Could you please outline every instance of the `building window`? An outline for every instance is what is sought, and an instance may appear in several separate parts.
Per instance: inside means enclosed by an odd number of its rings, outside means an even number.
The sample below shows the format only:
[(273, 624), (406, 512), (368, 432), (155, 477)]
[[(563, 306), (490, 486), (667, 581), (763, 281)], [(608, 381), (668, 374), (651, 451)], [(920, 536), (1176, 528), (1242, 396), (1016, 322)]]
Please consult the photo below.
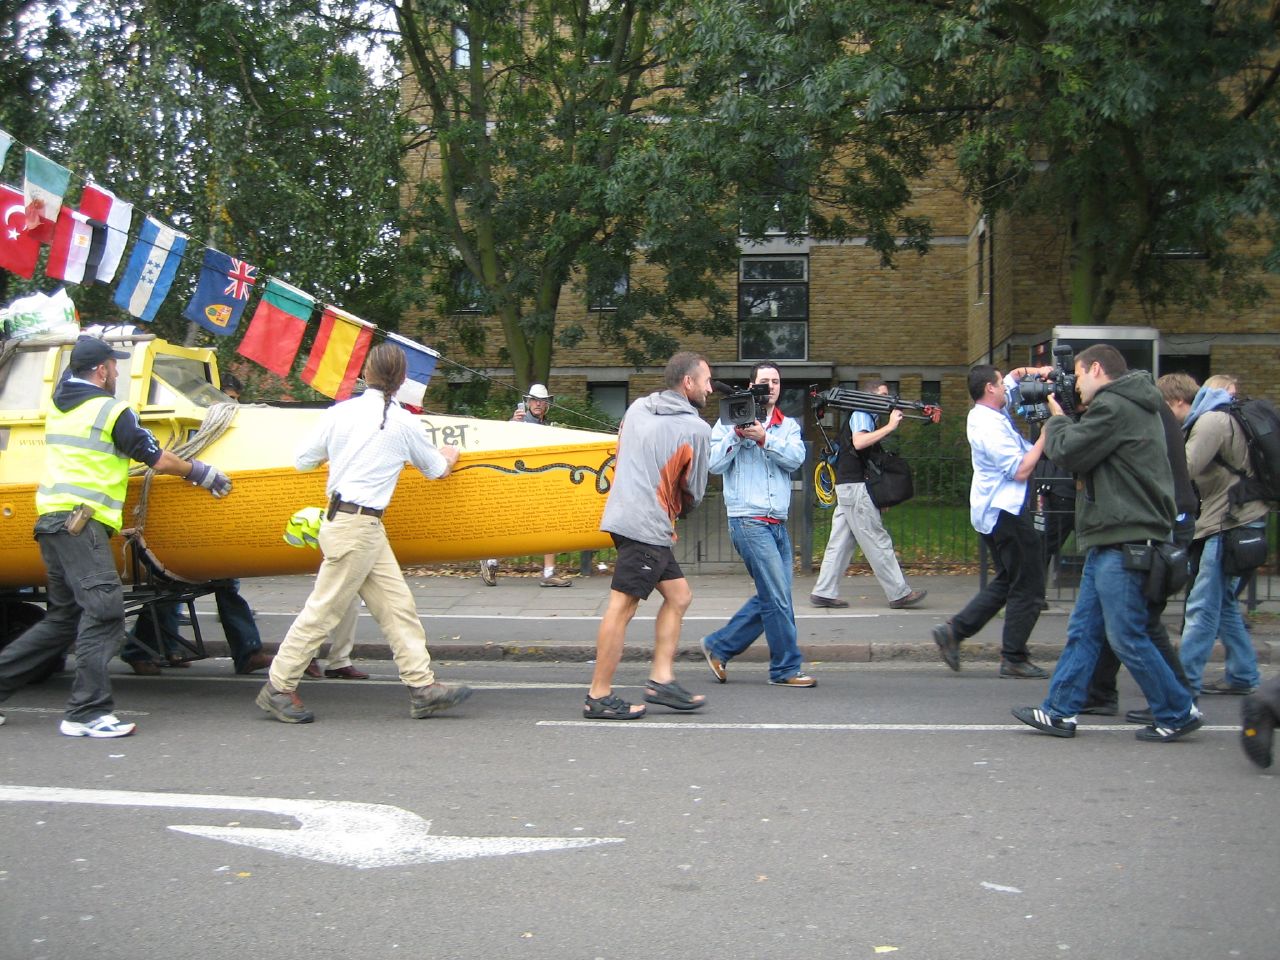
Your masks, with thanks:
[(589, 401), (599, 410), (615, 421), (621, 421), (625, 413), (628, 402), (628, 387), (626, 383), (607, 382), (609, 383), (588, 383), (587, 392)]
[(452, 291), (452, 313), (485, 313), (485, 291), (480, 282), (466, 268), (456, 268), (453, 274)]
[(739, 360), (806, 360), (809, 299), (808, 260), (807, 256), (786, 256), (766, 257), (741, 257), (738, 298), (739, 334)]
[(923, 380), (921, 383), (921, 402), (927, 405), (933, 405), (937, 406), (941, 404), (941, 381)]
[(979, 224), (977, 238), (977, 299), (984, 298), (986, 287), (986, 269), (987, 247), (986, 223), (985, 218)]
[(468, 68), (471, 64), (470, 38), (465, 28), (456, 25), (453, 30), (453, 47), (452, 60), (454, 68), (463, 69)]
[(588, 286), (588, 310), (593, 311), (612, 311), (617, 309), (619, 301), (629, 293), (629, 273), (624, 270), (621, 275), (614, 278), (611, 284), (607, 279), (593, 280)]

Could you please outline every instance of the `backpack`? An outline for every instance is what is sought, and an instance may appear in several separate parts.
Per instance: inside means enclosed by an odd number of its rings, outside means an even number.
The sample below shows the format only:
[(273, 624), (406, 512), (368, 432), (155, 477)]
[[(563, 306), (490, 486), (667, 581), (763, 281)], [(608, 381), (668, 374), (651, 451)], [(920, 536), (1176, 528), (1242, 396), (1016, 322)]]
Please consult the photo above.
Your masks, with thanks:
[(1228, 411), (1233, 420), (1240, 425), (1246, 441), (1251, 471), (1235, 469), (1221, 460), (1224, 466), (1239, 478), (1231, 493), (1231, 503), (1240, 503), (1259, 500), (1280, 502), (1280, 412), (1268, 399), (1235, 398)]

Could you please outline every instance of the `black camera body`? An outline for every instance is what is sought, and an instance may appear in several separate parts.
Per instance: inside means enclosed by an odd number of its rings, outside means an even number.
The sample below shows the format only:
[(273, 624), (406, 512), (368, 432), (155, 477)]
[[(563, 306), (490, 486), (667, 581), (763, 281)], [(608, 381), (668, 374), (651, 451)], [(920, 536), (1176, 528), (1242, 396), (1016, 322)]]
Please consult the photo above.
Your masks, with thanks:
[(766, 415), (768, 398), (770, 390), (768, 384), (755, 384), (746, 389), (735, 391), (720, 400), (720, 422), (728, 426), (744, 427), (758, 421), (763, 422)]
[(1028, 422), (1041, 422), (1049, 419), (1052, 413), (1047, 401), (1051, 395), (1056, 398), (1064, 413), (1074, 420), (1078, 419), (1076, 404), (1076, 377), (1074, 373), (1074, 354), (1070, 345), (1060, 345), (1054, 349), (1055, 369), (1045, 379), (1038, 376), (1024, 377), (1018, 382), (1021, 401), (1017, 412)]

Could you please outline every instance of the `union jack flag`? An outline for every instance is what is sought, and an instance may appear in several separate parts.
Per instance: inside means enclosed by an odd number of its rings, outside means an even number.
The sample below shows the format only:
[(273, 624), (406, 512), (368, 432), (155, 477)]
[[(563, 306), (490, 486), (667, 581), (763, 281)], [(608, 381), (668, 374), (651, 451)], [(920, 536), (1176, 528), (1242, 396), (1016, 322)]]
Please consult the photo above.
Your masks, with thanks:
[(242, 300), (247, 299), (250, 287), (255, 284), (257, 268), (233, 257), (231, 261), (232, 266), (227, 275), (229, 281), (223, 292), (233, 298)]

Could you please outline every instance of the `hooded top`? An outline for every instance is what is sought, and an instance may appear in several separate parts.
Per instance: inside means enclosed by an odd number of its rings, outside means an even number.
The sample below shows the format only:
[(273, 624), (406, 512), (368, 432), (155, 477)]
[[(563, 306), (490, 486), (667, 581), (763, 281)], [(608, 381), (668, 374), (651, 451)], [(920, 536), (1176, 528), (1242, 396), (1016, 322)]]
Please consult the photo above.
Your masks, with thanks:
[[(112, 441), (123, 454), (150, 467), (155, 465), (161, 454), (161, 448), (150, 431), (142, 427), (135, 412), (129, 407), (116, 420), (112, 430)], [(55, 387), (52, 399), (55, 406), (64, 413), (69, 412), (94, 397), (111, 397), (106, 390), (90, 382), (76, 378), (68, 370)]]
[(1232, 470), (1252, 473), (1247, 443), (1242, 429), (1229, 412), (1232, 398), (1225, 390), (1201, 387), (1183, 426), (1186, 436), (1186, 456), (1188, 469), (1199, 491), (1201, 500), (1200, 515), (1196, 522), (1195, 538), (1199, 539), (1264, 518), (1269, 508), (1265, 501), (1250, 501), (1232, 506), (1229, 493), (1238, 481), (1238, 474)]
[(617, 459), (612, 486), (601, 521), (601, 530), (653, 546), (668, 546), (676, 540), (674, 521), (700, 503), (706, 489), (711, 428), (685, 395), (667, 389), (636, 400), (628, 409), (620, 428)]
[(1149, 540), (1169, 541), (1175, 516), (1173, 482), (1159, 408), (1165, 404), (1149, 373), (1140, 370), (1130, 372), (1101, 386), (1078, 423), (1064, 416), (1053, 416), (1045, 425), (1045, 455), (1077, 476), (1076, 537), (1082, 549)]

